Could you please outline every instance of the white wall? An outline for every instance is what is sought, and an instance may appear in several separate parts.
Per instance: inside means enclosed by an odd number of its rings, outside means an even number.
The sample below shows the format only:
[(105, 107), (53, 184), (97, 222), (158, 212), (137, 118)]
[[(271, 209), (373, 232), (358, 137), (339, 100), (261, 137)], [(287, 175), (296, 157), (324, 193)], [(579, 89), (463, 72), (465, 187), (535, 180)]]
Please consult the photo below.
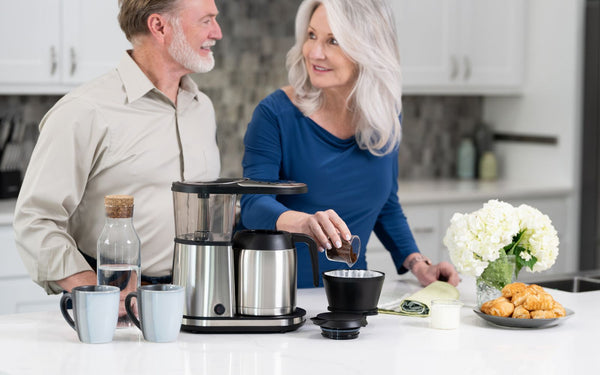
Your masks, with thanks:
[(577, 269), (578, 264), (580, 147), (582, 122), (584, 17), (585, 0), (528, 0), (525, 83), (523, 95), (518, 97), (489, 97), (484, 99), (483, 117), (496, 131), (558, 137), (557, 145), (541, 145), (528, 143), (496, 142), (496, 148), (502, 177), (514, 181), (522, 180), (539, 181), (545, 184), (554, 184), (571, 188), (566, 218), (569, 224), (568, 228), (570, 249), (562, 249), (570, 252), (567, 269)]
[(579, 148), (579, 136), (581, 124), (583, 53), (584, 0), (529, 0), (527, 28), (525, 83), (522, 97), (491, 97), (484, 100), (484, 120), (500, 131), (550, 136), (557, 136), (558, 145), (541, 145), (497, 142), (498, 157), (502, 163), (502, 175), (511, 180), (527, 178), (539, 181), (548, 181), (576, 187), (578, 182)]

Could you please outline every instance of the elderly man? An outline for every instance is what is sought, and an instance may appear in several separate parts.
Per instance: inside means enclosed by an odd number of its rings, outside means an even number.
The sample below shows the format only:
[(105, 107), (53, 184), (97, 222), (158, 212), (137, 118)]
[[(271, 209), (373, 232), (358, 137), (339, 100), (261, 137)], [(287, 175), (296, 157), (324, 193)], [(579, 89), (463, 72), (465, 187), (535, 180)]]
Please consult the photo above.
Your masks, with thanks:
[(74, 90), (59, 100), (40, 122), (40, 134), (17, 201), (14, 224), (18, 250), (33, 280), (51, 294), (69, 290), (78, 285), (96, 284), (96, 242), (104, 224), (104, 196), (111, 194), (126, 194), (135, 196), (134, 225), (141, 240), (142, 282), (164, 282), (170, 280), (174, 233), (173, 207), (170, 188), (172, 181), (185, 180), (215, 179), (220, 173), (219, 153), (216, 142), (216, 126), (213, 106), (210, 100), (187, 75), (193, 72), (209, 72), (214, 65), (211, 47), (223, 36), (216, 19), (218, 12), (214, 0), (120, 0), (119, 24), (134, 48), (125, 52), (116, 69)]

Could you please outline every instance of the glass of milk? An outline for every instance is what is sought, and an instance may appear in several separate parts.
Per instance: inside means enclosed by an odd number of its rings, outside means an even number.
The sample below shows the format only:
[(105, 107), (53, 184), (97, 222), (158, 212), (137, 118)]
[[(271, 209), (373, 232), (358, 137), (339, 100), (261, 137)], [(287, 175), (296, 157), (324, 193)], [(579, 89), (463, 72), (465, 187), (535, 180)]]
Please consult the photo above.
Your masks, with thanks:
[(463, 304), (461, 301), (453, 299), (435, 299), (431, 301), (430, 320), (430, 327), (438, 329), (454, 329), (458, 328), (460, 321), (460, 311)]

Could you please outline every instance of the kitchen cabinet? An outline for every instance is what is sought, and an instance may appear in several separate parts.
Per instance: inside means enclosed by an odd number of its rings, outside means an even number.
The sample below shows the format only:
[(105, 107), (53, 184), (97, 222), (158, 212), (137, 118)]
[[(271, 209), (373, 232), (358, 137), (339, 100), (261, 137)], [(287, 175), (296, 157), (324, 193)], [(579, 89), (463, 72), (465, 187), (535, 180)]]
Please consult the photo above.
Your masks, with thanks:
[[(452, 217), (456, 213), (469, 213), (479, 209), (491, 198), (482, 198), (478, 197), (471, 200), (462, 200), (457, 202), (449, 201), (438, 203), (403, 204), (403, 209), (416, 242), (421, 252), (430, 258), (435, 263), (442, 261), (451, 262), (447, 249), (443, 243), (443, 239)], [(567, 215), (567, 197), (561, 193), (554, 196), (547, 196), (535, 198), (528, 196), (512, 196), (506, 199), (498, 198), (515, 206), (526, 204), (536, 208), (550, 217), (559, 237), (559, 254), (553, 267), (543, 273), (545, 274), (558, 274), (570, 271), (567, 266), (572, 263), (573, 249), (569, 241), (569, 230), (575, 230), (568, 227), (569, 219)], [(373, 232), (367, 246), (367, 260), (369, 268), (382, 271), (391, 276), (396, 275), (395, 267), (389, 254)], [(524, 270), (520, 275), (534, 275)]]
[(9, 224), (0, 224), (0, 251), (2, 255), (2, 262), (0, 262), (0, 314), (10, 314), (23, 312), (42, 311), (50, 311), (58, 309), (59, 303), (60, 295), (48, 296), (44, 290), (32, 281), (23, 264), (16, 248), (13, 227)]
[(526, 2), (519, 0), (398, 0), (390, 2), (395, 15), (401, 58), (404, 93), (411, 94), (498, 94), (518, 93), (523, 80), (524, 60), (524, 43)]
[(0, 58), (0, 94), (59, 94), (68, 92), (72, 88), (105, 73), (116, 66), (124, 50), (131, 48), (117, 22), (118, 1), (94, 0), (21, 0), (17, 2), (9, 0), (0, 0), (0, 40), (3, 47), (3, 52)]

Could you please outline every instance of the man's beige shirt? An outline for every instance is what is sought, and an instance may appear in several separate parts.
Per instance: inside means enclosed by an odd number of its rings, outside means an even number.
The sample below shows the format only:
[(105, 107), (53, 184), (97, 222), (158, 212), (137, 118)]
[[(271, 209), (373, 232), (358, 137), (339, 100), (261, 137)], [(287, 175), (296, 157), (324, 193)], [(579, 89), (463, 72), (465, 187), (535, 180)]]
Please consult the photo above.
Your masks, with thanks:
[(40, 123), (40, 135), (27, 170), (16, 207), (14, 225), (18, 250), (33, 280), (51, 294), (62, 290), (54, 281), (91, 268), (77, 249), (96, 258), (96, 242), (104, 224), (104, 195), (127, 194), (134, 196), (134, 225), (141, 241), (142, 273), (149, 276), (161, 276), (171, 274), (174, 232), (173, 204), (171, 182), (185, 180), (209, 180), (217, 178), (220, 172), (219, 152), (217, 147), (214, 109), (210, 100), (188, 76), (182, 77), (176, 106), (152, 84), (126, 52), (117, 68), (103, 76), (70, 92), (49, 111)]

